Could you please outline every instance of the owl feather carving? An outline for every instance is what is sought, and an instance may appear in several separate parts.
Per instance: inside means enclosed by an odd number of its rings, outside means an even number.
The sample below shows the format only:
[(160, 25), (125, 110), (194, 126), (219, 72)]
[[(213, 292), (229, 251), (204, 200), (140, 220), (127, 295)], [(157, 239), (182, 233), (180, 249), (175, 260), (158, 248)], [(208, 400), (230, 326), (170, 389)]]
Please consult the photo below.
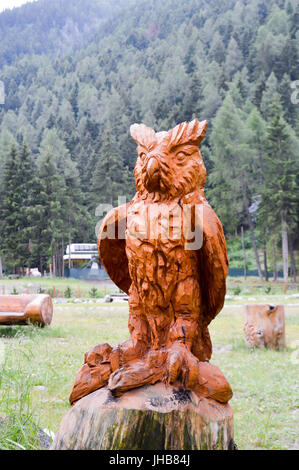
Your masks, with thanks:
[(183, 122), (167, 132), (157, 132), (143, 124), (132, 124), (130, 132), (137, 145), (138, 156), (134, 172), (137, 191), (132, 201), (109, 212), (102, 223), (98, 239), (99, 254), (109, 276), (121, 289), (129, 294), (129, 323), (130, 339), (114, 348), (106, 344), (95, 346), (85, 356), (85, 363), (78, 372), (70, 399), (71, 403), (94, 390), (107, 385), (113, 394), (118, 395), (130, 389), (161, 381), (179, 385), (204, 396), (226, 403), (232, 395), (230, 386), (218, 368), (208, 362), (211, 356), (212, 348), (207, 326), (222, 308), (226, 291), (225, 284), (228, 268), (226, 245), (221, 223), (205, 198), (204, 193), (206, 170), (198, 147), (206, 133), (207, 122), (195, 120), (191, 122)]

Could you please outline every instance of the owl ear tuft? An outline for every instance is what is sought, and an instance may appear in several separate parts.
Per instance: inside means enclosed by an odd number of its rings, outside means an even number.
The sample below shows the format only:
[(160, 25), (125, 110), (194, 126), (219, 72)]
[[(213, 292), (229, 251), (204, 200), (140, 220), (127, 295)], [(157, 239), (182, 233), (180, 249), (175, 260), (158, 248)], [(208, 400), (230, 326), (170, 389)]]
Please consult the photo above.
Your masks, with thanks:
[(155, 131), (151, 128), (150, 128), (143, 124), (134, 124), (130, 126), (130, 131), (132, 138), (138, 143), (136, 144), (141, 145), (147, 148), (149, 148), (154, 142), (155, 144), (157, 140)]
[(169, 131), (170, 137), (169, 142), (169, 146), (172, 147), (179, 145), (190, 143), (195, 145), (199, 145), (205, 136), (208, 123), (206, 120), (200, 122), (196, 119), (190, 122), (184, 122), (178, 125), (173, 129)]

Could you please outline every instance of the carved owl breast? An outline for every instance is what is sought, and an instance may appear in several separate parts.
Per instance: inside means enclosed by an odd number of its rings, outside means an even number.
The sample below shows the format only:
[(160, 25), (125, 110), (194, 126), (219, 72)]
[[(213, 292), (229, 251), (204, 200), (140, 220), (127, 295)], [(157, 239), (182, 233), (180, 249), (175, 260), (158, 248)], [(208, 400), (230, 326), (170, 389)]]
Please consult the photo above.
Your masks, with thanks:
[[(197, 277), (197, 257), (195, 251), (185, 251), (185, 239), (183, 229), (183, 206), (176, 201), (148, 203), (148, 201), (141, 199), (133, 203), (128, 210), (127, 219), (126, 250), (131, 277), (144, 293), (146, 283), (146, 291), (150, 294), (151, 290), (150, 286), (161, 286), (165, 285), (172, 286), (187, 276), (192, 277)], [(165, 303), (169, 302), (168, 297), (164, 297)], [(158, 301), (162, 305), (161, 300)]]
[(184, 244), (183, 223), (183, 208), (176, 200), (169, 203), (149, 203), (142, 199), (133, 203), (128, 210), (127, 223), (127, 238), (136, 238), (141, 241), (143, 240), (151, 244), (156, 247), (162, 246), (169, 242), (171, 246), (175, 245)]

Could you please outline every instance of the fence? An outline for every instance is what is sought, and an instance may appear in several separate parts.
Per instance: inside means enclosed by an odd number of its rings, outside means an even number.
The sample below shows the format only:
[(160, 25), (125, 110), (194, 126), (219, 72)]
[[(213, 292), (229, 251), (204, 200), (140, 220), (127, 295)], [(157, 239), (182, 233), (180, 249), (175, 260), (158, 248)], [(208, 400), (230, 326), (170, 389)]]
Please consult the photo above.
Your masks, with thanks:
[(83, 280), (109, 280), (109, 277), (106, 272), (104, 268), (99, 269), (81, 268), (83, 269), (75, 268), (65, 268), (64, 271), (64, 277), (69, 278), (71, 278)]
[[(243, 277), (244, 275), (244, 269), (240, 268), (229, 268), (229, 276), (234, 277)], [(258, 271), (256, 270), (249, 270), (246, 272), (246, 276), (251, 277), (258, 277)], [(283, 274), (282, 272), (278, 272), (278, 276), (279, 278), (283, 278)], [(269, 277), (273, 277), (273, 273), (272, 273), (268, 271), (268, 275)], [(265, 272), (263, 270), (262, 272), (263, 276), (265, 276)]]

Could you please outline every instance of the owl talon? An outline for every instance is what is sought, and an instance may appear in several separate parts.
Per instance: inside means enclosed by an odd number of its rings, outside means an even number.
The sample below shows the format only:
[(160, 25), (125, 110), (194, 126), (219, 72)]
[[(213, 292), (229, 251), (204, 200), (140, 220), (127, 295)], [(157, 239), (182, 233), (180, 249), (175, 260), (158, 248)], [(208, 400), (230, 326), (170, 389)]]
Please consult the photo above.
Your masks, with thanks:
[(199, 362), (187, 347), (178, 343), (173, 345), (170, 349), (168, 357), (167, 365), (168, 373), (168, 382), (173, 383), (180, 378), (180, 379), (185, 385), (186, 389), (191, 389), (195, 387), (198, 381), (199, 373)]
[(162, 379), (163, 373), (163, 369), (160, 367), (155, 367), (149, 368), (146, 361), (140, 361), (136, 362), (131, 366), (122, 367), (111, 374), (109, 380), (108, 384), (108, 388), (112, 393), (113, 395), (118, 396), (129, 390), (149, 384), (153, 384)]

